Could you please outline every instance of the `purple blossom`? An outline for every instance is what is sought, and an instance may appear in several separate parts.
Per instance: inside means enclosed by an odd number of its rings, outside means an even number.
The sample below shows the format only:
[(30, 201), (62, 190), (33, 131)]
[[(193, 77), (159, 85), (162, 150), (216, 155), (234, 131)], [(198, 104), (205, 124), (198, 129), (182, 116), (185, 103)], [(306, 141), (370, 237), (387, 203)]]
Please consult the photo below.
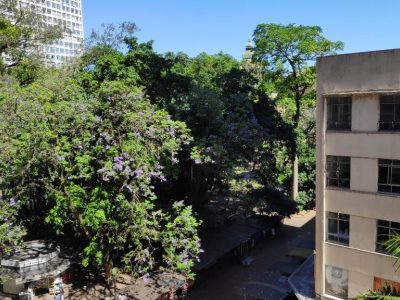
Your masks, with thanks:
[(256, 117), (254, 116), (252, 116), (251, 121), (252, 124), (254, 125), (258, 125), (258, 122)]
[(10, 206), (15, 206), (16, 203), (14, 197), (11, 197), (9, 201)]
[(181, 260), (182, 263), (183, 261), (188, 259), (189, 257), (190, 256), (186, 253), (183, 253), (181, 256), (180, 260)]
[(158, 162), (157, 161), (156, 168), (160, 170), (164, 169), (164, 167)]
[(113, 170), (118, 171), (122, 171), (124, 167), (123, 162), (123, 158), (120, 156), (116, 157), (114, 157), (113, 162), (114, 160), (113, 169)]
[(167, 181), (164, 175), (161, 175), (159, 178), (161, 182), (163, 182)]
[(170, 127), (169, 129), (169, 133), (170, 135), (174, 135), (175, 131), (173, 127)]
[(173, 156), (171, 160), (172, 160), (173, 163), (177, 163), (180, 161), (175, 157)]
[(136, 177), (137, 178), (138, 178), (142, 176), (144, 174), (143, 169), (140, 168), (136, 170), (135, 169), (134, 173)]
[(212, 148), (213, 147), (209, 146), (205, 148), (205, 153), (209, 153), (212, 152)]

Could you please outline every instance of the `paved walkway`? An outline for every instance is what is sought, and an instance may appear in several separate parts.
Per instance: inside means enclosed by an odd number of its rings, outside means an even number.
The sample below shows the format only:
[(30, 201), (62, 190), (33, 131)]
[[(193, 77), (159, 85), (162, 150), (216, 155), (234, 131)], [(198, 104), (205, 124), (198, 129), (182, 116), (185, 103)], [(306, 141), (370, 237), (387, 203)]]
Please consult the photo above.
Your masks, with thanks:
[[(244, 266), (234, 262), (229, 261), (219, 264), (208, 271), (195, 285), (190, 291), (188, 300), (213, 300), (211, 299), (225, 300), (246, 299), (246, 293), (249, 297), (249, 287), (275, 286), (275, 290), (282, 294), (282, 288), (276, 285), (273, 281), (282, 282), (287, 277), (282, 276), (273, 280), (272, 277), (277, 274), (283, 274), (282, 270), (275, 270), (276, 266), (280, 264), (282, 269), (286, 268), (283, 266), (287, 261), (286, 269), (290, 269), (290, 263), (294, 260), (288, 255), (299, 252), (304, 252), (303, 248), (310, 248), (303, 245), (314, 240), (315, 226), (314, 218), (315, 216), (315, 211), (307, 211), (293, 216), (289, 219), (284, 219), (284, 224), (278, 233), (275, 239), (266, 241), (259, 243), (253, 251), (251, 255), (254, 260), (249, 266)], [(266, 277), (271, 276), (271, 282), (262, 281), (259, 285), (260, 278)], [(266, 295), (264, 299), (272, 299)]]

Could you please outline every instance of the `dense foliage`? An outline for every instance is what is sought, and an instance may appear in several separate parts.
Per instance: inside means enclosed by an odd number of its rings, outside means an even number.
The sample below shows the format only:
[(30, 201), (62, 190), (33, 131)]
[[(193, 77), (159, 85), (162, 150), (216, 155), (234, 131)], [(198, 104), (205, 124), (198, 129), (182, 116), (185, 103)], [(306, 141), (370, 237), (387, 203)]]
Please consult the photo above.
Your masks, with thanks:
[(273, 24), (258, 24), (254, 32), (254, 38), (255, 46), (254, 59), (264, 66), (263, 71), (263, 84), (265, 89), (276, 96), (277, 107), (286, 123), (291, 127), (294, 134), (289, 148), (276, 149), (275, 157), (284, 157), (287, 161), (281, 164), (281, 182), (285, 184), (286, 190), (291, 191), (293, 199), (299, 201), (300, 206), (307, 206), (307, 202), (313, 202), (315, 196), (314, 192), (315, 188), (315, 122), (314, 118), (315, 112), (315, 68), (314, 64), (317, 57), (332, 54), (343, 48), (343, 43), (329, 41), (322, 34), (322, 29), (317, 26), (307, 26), (291, 24), (287, 25)]
[[(232, 197), (238, 200), (236, 209), (246, 214), (287, 215), (293, 212), (293, 202), (287, 203), (293, 157), (299, 157), (301, 190), (298, 199), (301, 207), (306, 206), (314, 195), (314, 154), (315, 134), (313, 112), (315, 103), (313, 87), (315, 77), (314, 68), (308, 64), (316, 55), (329, 53), (341, 46), (323, 39), (319, 28), (260, 24), (255, 33), (257, 63), (244, 65), (225, 53), (210, 55), (204, 53), (192, 58), (183, 53), (156, 53), (151, 42), (140, 43), (134, 35), (136, 27), (133, 23), (105, 26), (104, 32), (93, 32), (91, 45), (77, 64), (60, 69), (53, 69), (31, 59), (28, 44), (20, 42), (29, 40), (33, 45), (38, 41), (50, 42), (57, 31), (37, 31), (28, 20), (22, 28), (0, 16), (0, 53), (9, 56), (9, 63), (2, 62), (0, 89), (0, 237), (3, 252), (10, 252), (24, 236), (26, 227), (28, 239), (39, 238), (57, 239), (74, 247), (84, 266), (103, 268), (109, 277), (121, 270), (137, 276), (146, 276), (150, 272), (162, 269), (178, 271), (192, 278), (191, 269), (201, 250), (197, 231), (200, 224), (199, 216), (192, 212), (192, 206), (197, 209), (216, 197)], [(281, 39), (296, 49), (288, 57), (274, 52)], [(288, 69), (293, 61), (296, 69)], [(304, 39), (306, 47), (297, 42)]]
[[(58, 234), (64, 234), (72, 229), (76, 238), (83, 237), (85, 241), (83, 264), (87, 266), (90, 261), (110, 267), (120, 251), (125, 269), (134, 268), (135, 274), (143, 274), (155, 266), (169, 262), (174, 267), (184, 268), (172, 254), (189, 258), (195, 257), (200, 247), (196, 233), (197, 221), (191, 217), (191, 212), (180, 205), (174, 205), (170, 212), (157, 209), (155, 201), (154, 182), (165, 181), (169, 170), (174, 164), (173, 160), (182, 144), (189, 141), (188, 132), (184, 123), (171, 120), (167, 113), (152, 106), (139, 89), (129, 88), (118, 82), (108, 82), (101, 85), (97, 93), (89, 95), (71, 81), (60, 87), (60, 82), (45, 78), (3, 100), (0, 107), (1, 161), (1, 189), (5, 196), (28, 206), (34, 204), (25, 214), (23, 221), (32, 230), (32, 222), (47, 224)], [(170, 239), (176, 235), (169, 230), (177, 230), (168, 224), (179, 220), (181, 228), (180, 234), (194, 241), (171, 250), (155, 254), (156, 249), (170, 249)]]

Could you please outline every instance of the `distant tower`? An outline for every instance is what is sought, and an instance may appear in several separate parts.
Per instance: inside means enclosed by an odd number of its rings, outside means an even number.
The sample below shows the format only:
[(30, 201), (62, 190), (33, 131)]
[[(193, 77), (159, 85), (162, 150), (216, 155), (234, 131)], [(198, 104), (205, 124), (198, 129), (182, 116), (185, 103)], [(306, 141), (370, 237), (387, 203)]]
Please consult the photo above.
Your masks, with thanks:
[(249, 38), (247, 42), (245, 50), (242, 56), (242, 68), (248, 71), (253, 74), (253, 76), (259, 80), (261, 80), (262, 76), (262, 69), (261, 64), (257, 63), (252, 60), (254, 52), (254, 47), (252, 42), (250, 38)]
[(246, 45), (245, 51), (242, 56), (242, 60), (244, 64), (245, 67), (250, 66), (252, 61), (253, 51), (253, 44), (250, 38), (249, 38)]

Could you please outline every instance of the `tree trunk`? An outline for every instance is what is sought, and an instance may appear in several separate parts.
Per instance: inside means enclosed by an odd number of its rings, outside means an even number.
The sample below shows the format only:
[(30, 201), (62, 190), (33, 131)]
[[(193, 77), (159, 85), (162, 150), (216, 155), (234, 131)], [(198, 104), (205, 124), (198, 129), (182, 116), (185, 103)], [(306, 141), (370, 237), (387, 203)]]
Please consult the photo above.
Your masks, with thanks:
[(293, 162), (293, 172), (292, 179), (293, 177), (292, 188), (292, 200), (295, 202), (298, 196), (298, 188), (299, 184), (298, 179), (298, 157), (296, 152)]
[(112, 282), (112, 271), (113, 265), (109, 251), (107, 251), (104, 257), (105, 263), (104, 262), (105, 272), (106, 280), (108, 285), (111, 286)]

